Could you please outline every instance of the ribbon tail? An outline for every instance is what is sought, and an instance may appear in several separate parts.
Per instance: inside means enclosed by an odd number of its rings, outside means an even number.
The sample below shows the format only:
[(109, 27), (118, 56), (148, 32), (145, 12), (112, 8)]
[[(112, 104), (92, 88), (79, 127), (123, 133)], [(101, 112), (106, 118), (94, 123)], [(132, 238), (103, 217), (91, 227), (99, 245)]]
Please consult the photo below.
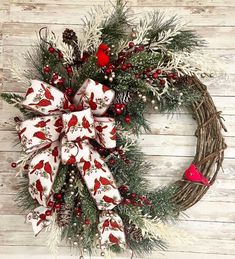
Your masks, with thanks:
[(45, 213), (49, 209), (43, 206), (40, 206), (36, 208), (26, 216), (26, 222), (29, 223), (29, 222), (32, 223), (32, 226), (35, 237), (36, 236), (45, 228), (49, 226), (52, 222), (52, 216), (46, 216)]
[(120, 247), (125, 248), (126, 247), (126, 243), (124, 230), (124, 226), (122, 220), (118, 214), (112, 211), (102, 211), (100, 214), (98, 228), (100, 235), (101, 239), (100, 240), (101, 249), (105, 249), (109, 246), (115, 245), (119, 245)]
[(59, 141), (54, 142), (45, 149), (39, 152), (31, 161), (29, 165), (28, 178), (29, 176), (29, 191), (32, 198), (37, 200), (39, 204), (45, 207), (47, 206), (47, 201), (51, 195), (52, 189), (53, 184), (59, 168), (60, 160), (60, 145)]

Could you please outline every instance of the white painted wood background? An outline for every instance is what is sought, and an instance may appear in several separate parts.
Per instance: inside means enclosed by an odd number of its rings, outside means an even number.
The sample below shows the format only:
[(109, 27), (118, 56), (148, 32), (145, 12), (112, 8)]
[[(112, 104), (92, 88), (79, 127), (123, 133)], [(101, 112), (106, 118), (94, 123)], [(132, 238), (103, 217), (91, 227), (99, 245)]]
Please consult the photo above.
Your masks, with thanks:
[[(235, 74), (234, 70), (235, 60), (235, 0), (129, 0), (128, 5), (132, 7), (134, 13), (138, 14), (155, 9), (169, 11), (183, 16), (185, 20), (190, 22), (189, 26), (195, 29), (209, 42), (208, 51), (227, 61), (225, 67), (230, 79), (223, 78), (207, 80), (210, 92), (219, 110), (222, 110), (228, 131), (225, 135), (228, 148), (225, 153), (224, 172), (221, 171), (215, 184), (209, 191), (202, 201), (187, 211), (187, 217), (184, 217), (178, 227), (185, 230), (188, 234), (188, 238), (183, 237), (181, 242), (173, 242), (167, 252), (157, 252), (147, 258), (184, 259), (230, 259), (235, 258), (235, 107)], [(74, 29), (79, 29), (81, 23), (80, 19), (94, 4), (103, 4), (104, 0), (0, 0), (0, 79), (1, 91), (24, 92), (26, 88), (25, 84), (15, 77), (12, 70), (18, 66), (22, 68), (26, 67), (23, 55), (35, 41), (38, 29), (43, 26), (49, 26), (55, 33), (59, 34), (68, 26)], [(50, 258), (48, 251), (45, 246), (46, 234), (41, 234), (34, 239), (30, 225), (24, 224), (24, 217), (13, 201), (16, 190), (17, 179), (14, 177), (15, 171), (8, 166), (19, 157), (19, 149), (15, 144), (16, 138), (12, 119), (17, 111), (0, 100), (0, 232), (0, 259), (19, 258)], [(182, 113), (172, 116), (154, 114), (148, 115), (152, 125), (152, 135), (142, 135), (140, 141), (141, 145), (149, 160), (156, 164), (156, 169), (148, 174), (154, 186), (168, 183), (178, 178), (189, 164), (195, 151), (195, 140), (194, 136), (195, 124), (188, 113)], [(61, 258), (73, 258), (67, 248), (61, 248)]]

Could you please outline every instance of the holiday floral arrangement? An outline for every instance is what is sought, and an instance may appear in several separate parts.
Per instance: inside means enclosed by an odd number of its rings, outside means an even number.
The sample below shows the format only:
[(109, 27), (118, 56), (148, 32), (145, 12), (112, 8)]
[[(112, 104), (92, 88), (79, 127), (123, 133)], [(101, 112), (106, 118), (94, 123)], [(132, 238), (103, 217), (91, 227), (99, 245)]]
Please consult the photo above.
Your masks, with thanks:
[[(225, 145), (221, 132), (222, 128), (226, 130), (205, 85), (200, 82), (199, 77), (211, 76), (215, 71), (213, 64), (201, 49), (206, 44), (194, 32), (183, 28), (177, 17), (169, 18), (157, 12), (148, 14), (136, 22), (129, 18), (129, 13), (124, 3), (118, 0), (112, 10), (107, 11), (106, 7), (98, 7), (92, 10), (84, 21), (82, 32), (77, 34), (71, 29), (65, 29), (60, 40), (44, 27), (39, 32), (40, 40), (27, 57), (30, 65), (26, 75), (30, 85), (24, 97), (13, 93), (2, 93), (1, 97), (21, 110), (23, 116), (14, 118), (23, 154), (20, 160), (12, 163), (12, 167), (17, 167), (21, 176), (17, 198), (18, 205), (27, 212), (26, 220), (32, 224), (35, 235), (44, 229), (50, 230), (48, 239), (51, 247), (55, 249), (62, 240), (79, 249), (81, 259), (85, 252), (92, 253), (97, 249), (103, 257), (108, 251), (119, 253), (129, 248), (134, 253), (140, 255), (166, 247), (164, 232), (168, 224), (177, 219), (181, 211), (185, 210), (199, 201), (213, 183), (222, 164)], [(195, 157), (177, 182), (157, 189), (152, 188), (145, 177), (151, 165), (147, 162), (136, 141), (135, 137), (143, 131), (150, 131), (150, 126), (144, 116), (147, 111), (172, 112), (185, 107), (190, 110), (198, 125), (196, 130), (197, 144)]]

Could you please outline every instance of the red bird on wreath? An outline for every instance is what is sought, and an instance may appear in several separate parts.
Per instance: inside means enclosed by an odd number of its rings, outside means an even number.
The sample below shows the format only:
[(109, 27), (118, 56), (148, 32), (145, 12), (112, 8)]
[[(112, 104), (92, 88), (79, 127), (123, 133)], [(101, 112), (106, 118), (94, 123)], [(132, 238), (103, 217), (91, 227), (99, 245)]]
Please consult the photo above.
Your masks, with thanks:
[(110, 59), (108, 54), (109, 50), (109, 48), (106, 44), (102, 43), (101, 43), (98, 48), (98, 50), (96, 54), (97, 58), (97, 65), (101, 67), (107, 66), (109, 63)]
[(205, 185), (205, 186), (209, 186), (210, 185), (207, 178), (203, 176), (203, 174), (199, 171), (197, 169), (195, 165), (193, 164), (192, 163), (188, 169), (187, 168), (184, 174), (184, 178), (189, 181), (194, 182), (199, 182)]

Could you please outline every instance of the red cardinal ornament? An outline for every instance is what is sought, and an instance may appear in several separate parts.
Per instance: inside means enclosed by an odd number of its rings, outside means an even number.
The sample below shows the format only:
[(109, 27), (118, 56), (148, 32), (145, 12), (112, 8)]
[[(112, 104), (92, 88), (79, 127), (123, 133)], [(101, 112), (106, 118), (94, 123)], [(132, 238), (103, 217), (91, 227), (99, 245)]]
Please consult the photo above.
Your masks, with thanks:
[(98, 50), (96, 54), (97, 58), (97, 65), (101, 67), (107, 66), (109, 63), (110, 59), (108, 54), (109, 48), (106, 44), (102, 43), (101, 43), (98, 48)]
[(192, 182), (199, 182), (205, 185), (205, 186), (209, 186), (210, 185), (207, 178), (203, 176), (203, 174), (199, 171), (197, 169), (195, 165), (193, 164), (191, 164), (189, 168), (185, 170), (184, 175), (184, 179), (185, 179)]

